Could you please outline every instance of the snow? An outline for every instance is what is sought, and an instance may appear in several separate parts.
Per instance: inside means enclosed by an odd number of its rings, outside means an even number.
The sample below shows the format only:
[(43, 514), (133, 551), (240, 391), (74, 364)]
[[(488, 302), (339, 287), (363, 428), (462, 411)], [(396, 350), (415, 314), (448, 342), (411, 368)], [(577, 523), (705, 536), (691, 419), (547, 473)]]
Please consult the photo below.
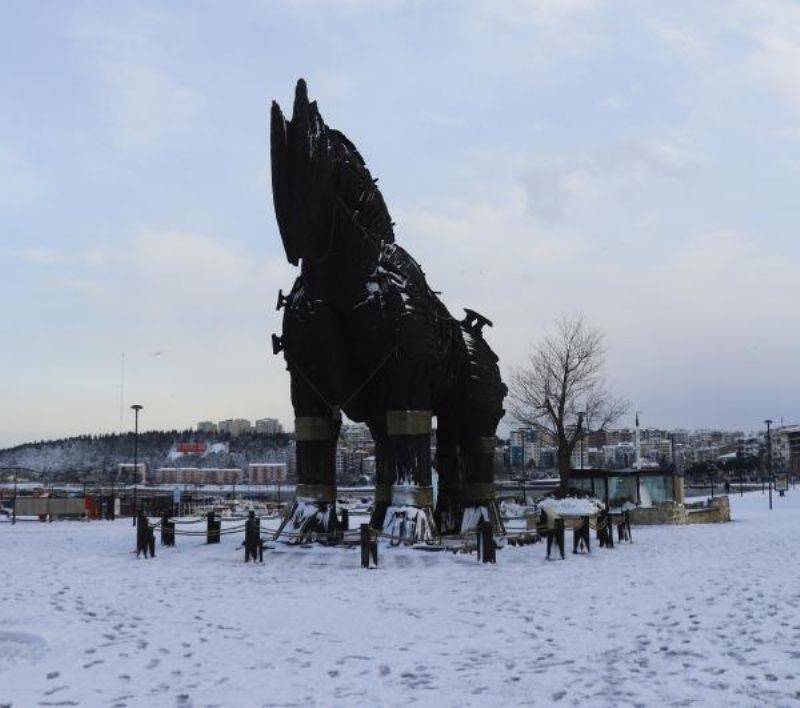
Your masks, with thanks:
[(490, 521), (491, 519), (488, 508), (485, 506), (475, 506), (473, 507), (467, 507), (464, 511), (462, 518), (462, 522), (460, 530), (462, 534), (472, 530), (477, 529), (478, 525), (483, 521)]
[(178, 536), (176, 548), (158, 547), (155, 560), (134, 559), (131, 521), (0, 524), (0, 704), (105, 706), (418, 705), (427, 706), (566, 705), (606, 706), (659, 705), (748, 706), (796, 704), (800, 696), (800, 491), (791, 490), (770, 510), (761, 492), (732, 497), (733, 524), (633, 528), (633, 543), (600, 550), (593, 539), (592, 553), (547, 562), (543, 544), (500, 550), (497, 565), (477, 563), (475, 556), (381, 547), (379, 570), (361, 570), (358, 549), (270, 546), (263, 565), (244, 564), (240, 535), (222, 536), (221, 544), (205, 546), (200, 538)]
[(214, 442), (207, 445), (205, 451), (198, 455), (195, 453), (187, 453), (179, 450), (173, 446), (167, 454), (167, 459), (170, 461), (175, 461), (185, 457), (195, 457), (204, 458), (214, 454), (225, 454), (229, 452), (229, 443), (225, 442)]
[(560, 499), (546, 498), (538, 503), (539, 508), (547, 509), (557, 515), (570, 516), (589, 516), (597, 514), (604, 506), (599, 500), (593, 499), (570, 497)]

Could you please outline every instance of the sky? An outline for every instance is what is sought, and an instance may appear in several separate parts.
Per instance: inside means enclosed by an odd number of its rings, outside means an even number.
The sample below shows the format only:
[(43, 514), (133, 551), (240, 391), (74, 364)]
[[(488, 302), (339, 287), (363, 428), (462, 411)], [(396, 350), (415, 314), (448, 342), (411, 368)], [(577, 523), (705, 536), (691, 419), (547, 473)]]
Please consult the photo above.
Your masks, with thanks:
[(169, 3), (3, 2), (0, 13), (0, 263), (0, 446), (75, 434), (110, 432), (132, 427), (131, 403), (142, 403), (141, 428), (185, 428), (205, 419), (276, 417), (292, 429), (287, 371), (268, 343), (281, 324), (274, 306), (278, 289), (289, 290), (297, 272), (286, 262), (276, 227), (269, 181), (269, 104), (275, 98), (289, 111), (296, 79), (304, 76), (327, 124), (342, 130), (358, 147), (379, 184), (396, 225), (397, 240), (417, 259), (455, 317), (471, 306), (495, 322), (487, 334), (506, 377), (559, 315), (581, 312), (606, 334), (608, 386), (641, 412), (642, 425), (756, 429), (766, 417), (800, 422), (800, 239), (800, 4), (786, 1), (509, 0), (505, 2), (352, 0)]

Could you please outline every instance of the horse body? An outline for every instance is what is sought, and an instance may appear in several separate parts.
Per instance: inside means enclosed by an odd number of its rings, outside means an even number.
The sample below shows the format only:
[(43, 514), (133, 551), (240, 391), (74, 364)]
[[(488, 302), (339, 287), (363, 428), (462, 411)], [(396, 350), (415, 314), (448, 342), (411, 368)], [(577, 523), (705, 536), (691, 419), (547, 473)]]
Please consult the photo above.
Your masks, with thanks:
[[(287, 520), (298, 538), (336, 536), (335, 491), (335, 451), (342, 410), (354, 421), (367, 423), (376, 445), (376, 502), (371, 524), (407, 540), (428, 539), (440, 529), (449, 530), (473, 526), (484, 517), (500, 526), (492, 492), (494, 437), (506, 389), (500, 378), (496, 357), (481, 334), (487, 320), (471, 310), (463, 321), (456, 321), (428, 285), (419, 264), (394, 241), (393, 225), (380, 192), (355, 147), (342, 134), (326, 126), (301, 79), (297, 86), (292, 120), (287, 122), (276, 103), (272, 110), (272, 172), (276, 213), (288, 260), (302, 269), (288, 297), (279, 296), (279, 307), (285, 307), (282, 337), (273, 339), (276, 352), (283, 349), (291, 379), (291, 395), (296, 417), (298, 496)], [(438, 504), (432, 507), (430, 437), (432, 416), (437, 416)]]

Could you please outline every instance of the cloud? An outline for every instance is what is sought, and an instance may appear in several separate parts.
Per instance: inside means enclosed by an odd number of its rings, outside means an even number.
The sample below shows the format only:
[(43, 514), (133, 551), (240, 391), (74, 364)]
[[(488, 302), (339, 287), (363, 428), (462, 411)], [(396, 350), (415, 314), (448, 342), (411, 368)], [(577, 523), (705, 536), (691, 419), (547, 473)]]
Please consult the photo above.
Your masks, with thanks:
[(185, 29), (186, 18), (181, 16), (181, 8), (135, 4), (111, 9), (100, 6), (80, 7), (73, 13), (72, 36), (86, 52), (87, 61), (101, 80), (106, 94), (102, 102), (114, 142), (121, 151), (133, 153), (185, 144), (198, 120), (205, 103), (203, 95), (186, 81), (178, 77), (179, 57), (175, 55), (176, 37)]
[[(593, 210), (597, 224), (575, 218), (571, 207), (556, 223), (529, 207), (528, 184), (513, 181), (439, 204), (404, 204), (398, 216), (400, 242), (422, 263), (432, 287), (443, 292), (442, 299), (454, 316), (461, 317), (460, 307), (474, 307), (496, 323), (486, 336), (500, 356), (502, 369), (523, 360), (532, 344), (560, 313), (582, 311), (608, 334), (610, 375), (616, 392), (644, 403), (656, 418), (675, 416), (686, 424), (703, 424), (703, 416), (715, 415), (714, 389), (733, 404), (738, 394), (751, 400), (763, 394), (744, 382), (740, 393), (728, 388), (734, 381), (749, 382), (754, 367), (771, 365), (779, 370), (800, 353), (800, 342), (786, 324), (794, 320), (797, 253), (793, 245), (779, 246), (767, 234), (742, 230), (659, 226), (656, 248), (640, 242), (630, 230), (610, 233), (602, 219), (602, 209)], [(658, 142), (621, 151), (630, 160), (661, 177), (693, 169), (703, 159), (689, 149), (667, 148)], [(561, 189), (572, 190), (566, 201), (585, 196), (583, 181), (590, 178), (595, 188), (604, 190), (600, 171), (564, 170)], [(635, 181), (627, 163), (620, 169), (629, 188)], [(697, 409), (692, 397), (704, 399), (702, 411)], [(640, 214), (630, 214), (632, 225)]]
[(656, 37), (670, 52), (674, 56), (692, 63), (709, 59), (713, 52), (711, 44), (702, 34), (693, 27), (687, 24), (680, 24), (658, 18), (647, 19), (646, 24)]
[(63, 263), (64, 259), (63, 254), (54, 249), (40, 246), (20, 249), (7, 249), (1, 252), (11, 259), (18, 260), (30, 264), (42, 266), (51, 266)]
[(591, 15), (600, 10), (603, 3), (599, 0), (561, 0), (554, 2), (547, 0), (507, 0), (506, 2), (488, 3), (478, 1), (471, 3), (474, 16), (488, 25), (502, 26), (506, 28), (518, 28), (522, 26), (537, 26), (552, 31), (560, 30), (566, 24), (574, 21), (577, 17)]
[(39, 243), (27, 247), (19, 248), (8, 248), (0, 250), (0, 255), (8, 259), (25, 263), (33, 266), (48, 267), (52, 266), (101, 268), (107, 264), (111, 252), (95, 247), (90, 247), (83, 250), (72, 250), (68, 251)]
[(0, 209), (6, 210), (10, 212), (27, 209), (53, 197), (54, 189), (49, 179), (44, 175), (25, 157), (21, 151), (9, 145), (0, 145)]
[[(758, 49), (751, 55), (748, 64), (753, 77), (758, 81), (764, 81), (770, 86), (790, 105), (797, 111), (800, 111), (800, 44), (796, 35), (792, 37), (785, 35), (783, 31), (764, 31), (756, 34), (759, 45)], [(800, 25), (794, 27), (800, 32)]]
[(295, 273), (282, 256), (271, 258), (224, 237), (185, 230), (154, 228), (119, 238), (112, 248), (96, 247), (67, 257), (57, 253), (58, 269), (48, 268), (38, 280), (46, 297), (39, 298), (60, 314), (50, 319), (50, 336), (58, 338), (61, 353), (47, 371), (65, 371), (73, 399), (93, 408), (94, 430), (115, 428), (118, 420), (119, 353), (126, 352), (125, 395), (146, 402), (148, 427), (167, 428), (193, 424), (199, 419), (237, 416), (262, 417), (269, 414), (290, 421), (288, 378), (282, 358), (272, 356), (268, 334), (280, 330), (280, 314), (273, 309), (278, 288), (290, 287)]
[(668, 140), (651, 138), (640, 140), (630, 140), (597, 149), (589, 155), (563, 155), (548, 159), (531, 159), (522, 172), (527, 191), (529, 208), (534, 215), (551, 222), (561, 221), (570, 210), (580, 207), (599, 208), (604, 200), (620, 194), (628, 194), (643, 186), (643, 181), (664, 178), (682, 180), (691, 178), (706, 162), (704, 155), (696, 149)]
[(113, 135), (118, 146), (127, 151), (134, 151), (177, 143), (181, 143), (187, 132), (191, 131), (203, 104), (203, 99), (199, 93), (186, 85), (179, 83), (158, 67), (128, 62), (107, 62), (102, 66), (109, 93), (108, 107)]
[(137, 317), (137, 313), (145, 313), (151, 322), (172, 326), (196, 312), (202, 312), (205, 319), (210, 322), (217, 318), (224, 322), (263, 311), (266, 303), (271, 303), (279, 286), (285, 288), (292, 282), (291, 269), (283, 258), (262, 258), (245, 251), (240, 244), (215, 236), (182, 230), (156, 229), (138, 233), (125, 239), (114, 248), (105, 250), (93, 248), (77, 256), (75, 262), (83, 265), (80, 274), (81, 281), (87, 284), (82, 290), (91, 298), (89, 303), (100, 312), (124, 313), (125, 317)]

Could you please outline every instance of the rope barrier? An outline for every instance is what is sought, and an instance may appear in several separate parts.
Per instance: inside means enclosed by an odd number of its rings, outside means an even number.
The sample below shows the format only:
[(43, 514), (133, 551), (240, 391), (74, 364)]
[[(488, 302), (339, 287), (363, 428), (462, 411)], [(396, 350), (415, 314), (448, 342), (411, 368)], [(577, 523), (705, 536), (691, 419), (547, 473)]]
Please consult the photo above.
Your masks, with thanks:
[[(360, 542), (360, 531), (356, 529), (323, 532), (319, 531), (292, 531), (283, 529), (280, 536), (290, 540), (310, 541), (325, 540), (356, 545)], [(438, 535), (435, 539), (420, 542), (427, 546), (451, 546), (468, 541), (474, 541), (474, 537), (478, 532), (477, 528), (459, 533)], [(404, 543), (411, 544), (416, 542), (405, 540), (401, 535), (389, 533), (382, 530), (371, 528), (369, 532), (372, 539), (382, 539), (387, 541), (393, 546), (398, 546)], [(512, 541), (538, 535), (538, 529), (527, 529), (514, 532), (506, 532), (498, 536)], [(183, 530), (175, 528), (173, 532), (175, 536), (207, 538), (207, 530)], [(220, 536), (242, 533), (246, 530), (246, 524), (222, 529), (217, 532)], [(265, 529), (260, 536), (264, 541), (273, 541), (274, 531)], [(190, 521), (172, 522), (176, 524), (196, 524), (205, 520), (199, 519)], [(159, 522), (150, 526), (154, 531), (160, 529), (163, 524)], [(590, 524), (592, 530), (596, 530), (597, 524)], [(515, 517), (522, 519), (527, 519), (531, 516)]]

